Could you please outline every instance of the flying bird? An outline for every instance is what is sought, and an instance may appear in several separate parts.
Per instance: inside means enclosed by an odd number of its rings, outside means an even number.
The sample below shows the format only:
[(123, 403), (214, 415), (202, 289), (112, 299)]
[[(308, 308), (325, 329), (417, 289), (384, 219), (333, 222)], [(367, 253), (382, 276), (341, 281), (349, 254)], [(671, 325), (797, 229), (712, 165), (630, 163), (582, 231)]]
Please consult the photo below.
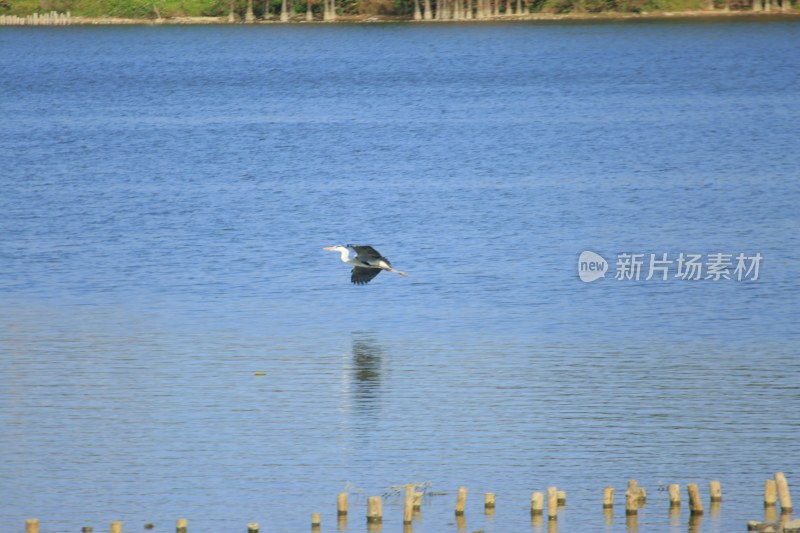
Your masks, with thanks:
[[(336, 251), (340, 253), (342, 262), (353, 266), (351, 273), (351, 283), (359, 285), (363, 285), (368, 283), (374, 278), (383, 270), (393, 272), (405, 277), (408, 277), (407, 273), (394, 269), (388, 259), (384, 257), (374, 248), (368, 245), (359, 245), (347, 244), (346, 247), (340, 245), (325, 247), (324, 250)], [(356, 256), (351, 259), (349, 247), (356, 252)]]

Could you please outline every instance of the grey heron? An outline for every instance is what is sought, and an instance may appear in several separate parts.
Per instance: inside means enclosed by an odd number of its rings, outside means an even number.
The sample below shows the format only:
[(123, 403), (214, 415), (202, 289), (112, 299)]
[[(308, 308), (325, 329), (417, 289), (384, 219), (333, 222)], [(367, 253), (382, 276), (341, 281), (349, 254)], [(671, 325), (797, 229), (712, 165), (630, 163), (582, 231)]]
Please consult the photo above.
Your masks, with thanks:
[[(384, 257), (374, 248), (368, 245), (359, 245), (347, 244), (346, 247), (340, 245), (325, 247), (324, 250), (336, 251), (340, 253), (342, 262), (352, 266), (351, 277), (351, 283), (359, 285), (363, 285), (368, 283), (374, 278), (383, 270), (396, 273), (407, 278), (407, 273), (394, 269), (388, 259)], [(356, 252), (356, 256), (351, 259), (350, 255), (349, 247)]]

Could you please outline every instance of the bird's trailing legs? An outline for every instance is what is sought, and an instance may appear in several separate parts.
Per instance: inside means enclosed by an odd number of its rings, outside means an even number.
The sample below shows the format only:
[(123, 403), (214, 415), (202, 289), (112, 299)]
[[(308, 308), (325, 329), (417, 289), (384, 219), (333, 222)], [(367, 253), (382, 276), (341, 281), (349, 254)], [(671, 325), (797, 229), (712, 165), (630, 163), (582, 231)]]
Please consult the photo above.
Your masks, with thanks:
[(408, 277), (410, 275), (405, 272), (395, 269), (390, 267), (388, 270), (388, 271), (393, 272), (400, 275), (404, 277)]

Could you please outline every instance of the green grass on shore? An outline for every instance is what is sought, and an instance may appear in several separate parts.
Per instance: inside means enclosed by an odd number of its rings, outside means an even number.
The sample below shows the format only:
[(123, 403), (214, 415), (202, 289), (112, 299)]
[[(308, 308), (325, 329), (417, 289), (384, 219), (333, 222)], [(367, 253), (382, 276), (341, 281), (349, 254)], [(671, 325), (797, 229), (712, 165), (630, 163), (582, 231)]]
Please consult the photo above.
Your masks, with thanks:
[[(35, 13), (58, 12), (71, 12), (73, 16), (88, 17), (115, 17), (139, 19), (154, 19), (158, 17), (223, 17), (229, 15), (231, 0), (0, 0), (0, 14), (24, 16)], [(727, 5), (732, 10), (745, 10), (751, 7), (751, 0), (525, 0), (526, 10), (532, 13), (626, 13), (691, 11), (708, 9), (712, 1), (715, 9), (723, 9)], [(337, 0), (337, 10), (343, 15), (376, 15), (410, 17), (413, 9), (413, 0)], [(255, 17), (263, 19), (266, 9), (274, 16), (280, 12), (281, 0), (252, 0)], [(297, 14), (305, 13), (307, 2), (311, 2), (314, 13), (320, 13), (322, 0), (286, 0), (290, 7)], [(243, 18), (247, 8), (247, 0), (232, 0), (236, 15)], [(515, 6), (516, 0), (500, 0), (502, 12), (509, 1)]]

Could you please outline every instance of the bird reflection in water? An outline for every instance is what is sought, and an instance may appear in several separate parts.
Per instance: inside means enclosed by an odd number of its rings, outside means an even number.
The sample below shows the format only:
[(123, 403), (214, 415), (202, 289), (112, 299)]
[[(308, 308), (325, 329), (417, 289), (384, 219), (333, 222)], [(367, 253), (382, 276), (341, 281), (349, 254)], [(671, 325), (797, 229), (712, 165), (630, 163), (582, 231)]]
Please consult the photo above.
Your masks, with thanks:
[(356, 404), (363, 406), (373, 403), (380, 395), (381, 386), (383, 379), (383, 365), (385, 353), (381, 345), (369, 333), (354, 332), (352, 336), (352, 365), (351, 374), (352, 388), (351, 392)]

